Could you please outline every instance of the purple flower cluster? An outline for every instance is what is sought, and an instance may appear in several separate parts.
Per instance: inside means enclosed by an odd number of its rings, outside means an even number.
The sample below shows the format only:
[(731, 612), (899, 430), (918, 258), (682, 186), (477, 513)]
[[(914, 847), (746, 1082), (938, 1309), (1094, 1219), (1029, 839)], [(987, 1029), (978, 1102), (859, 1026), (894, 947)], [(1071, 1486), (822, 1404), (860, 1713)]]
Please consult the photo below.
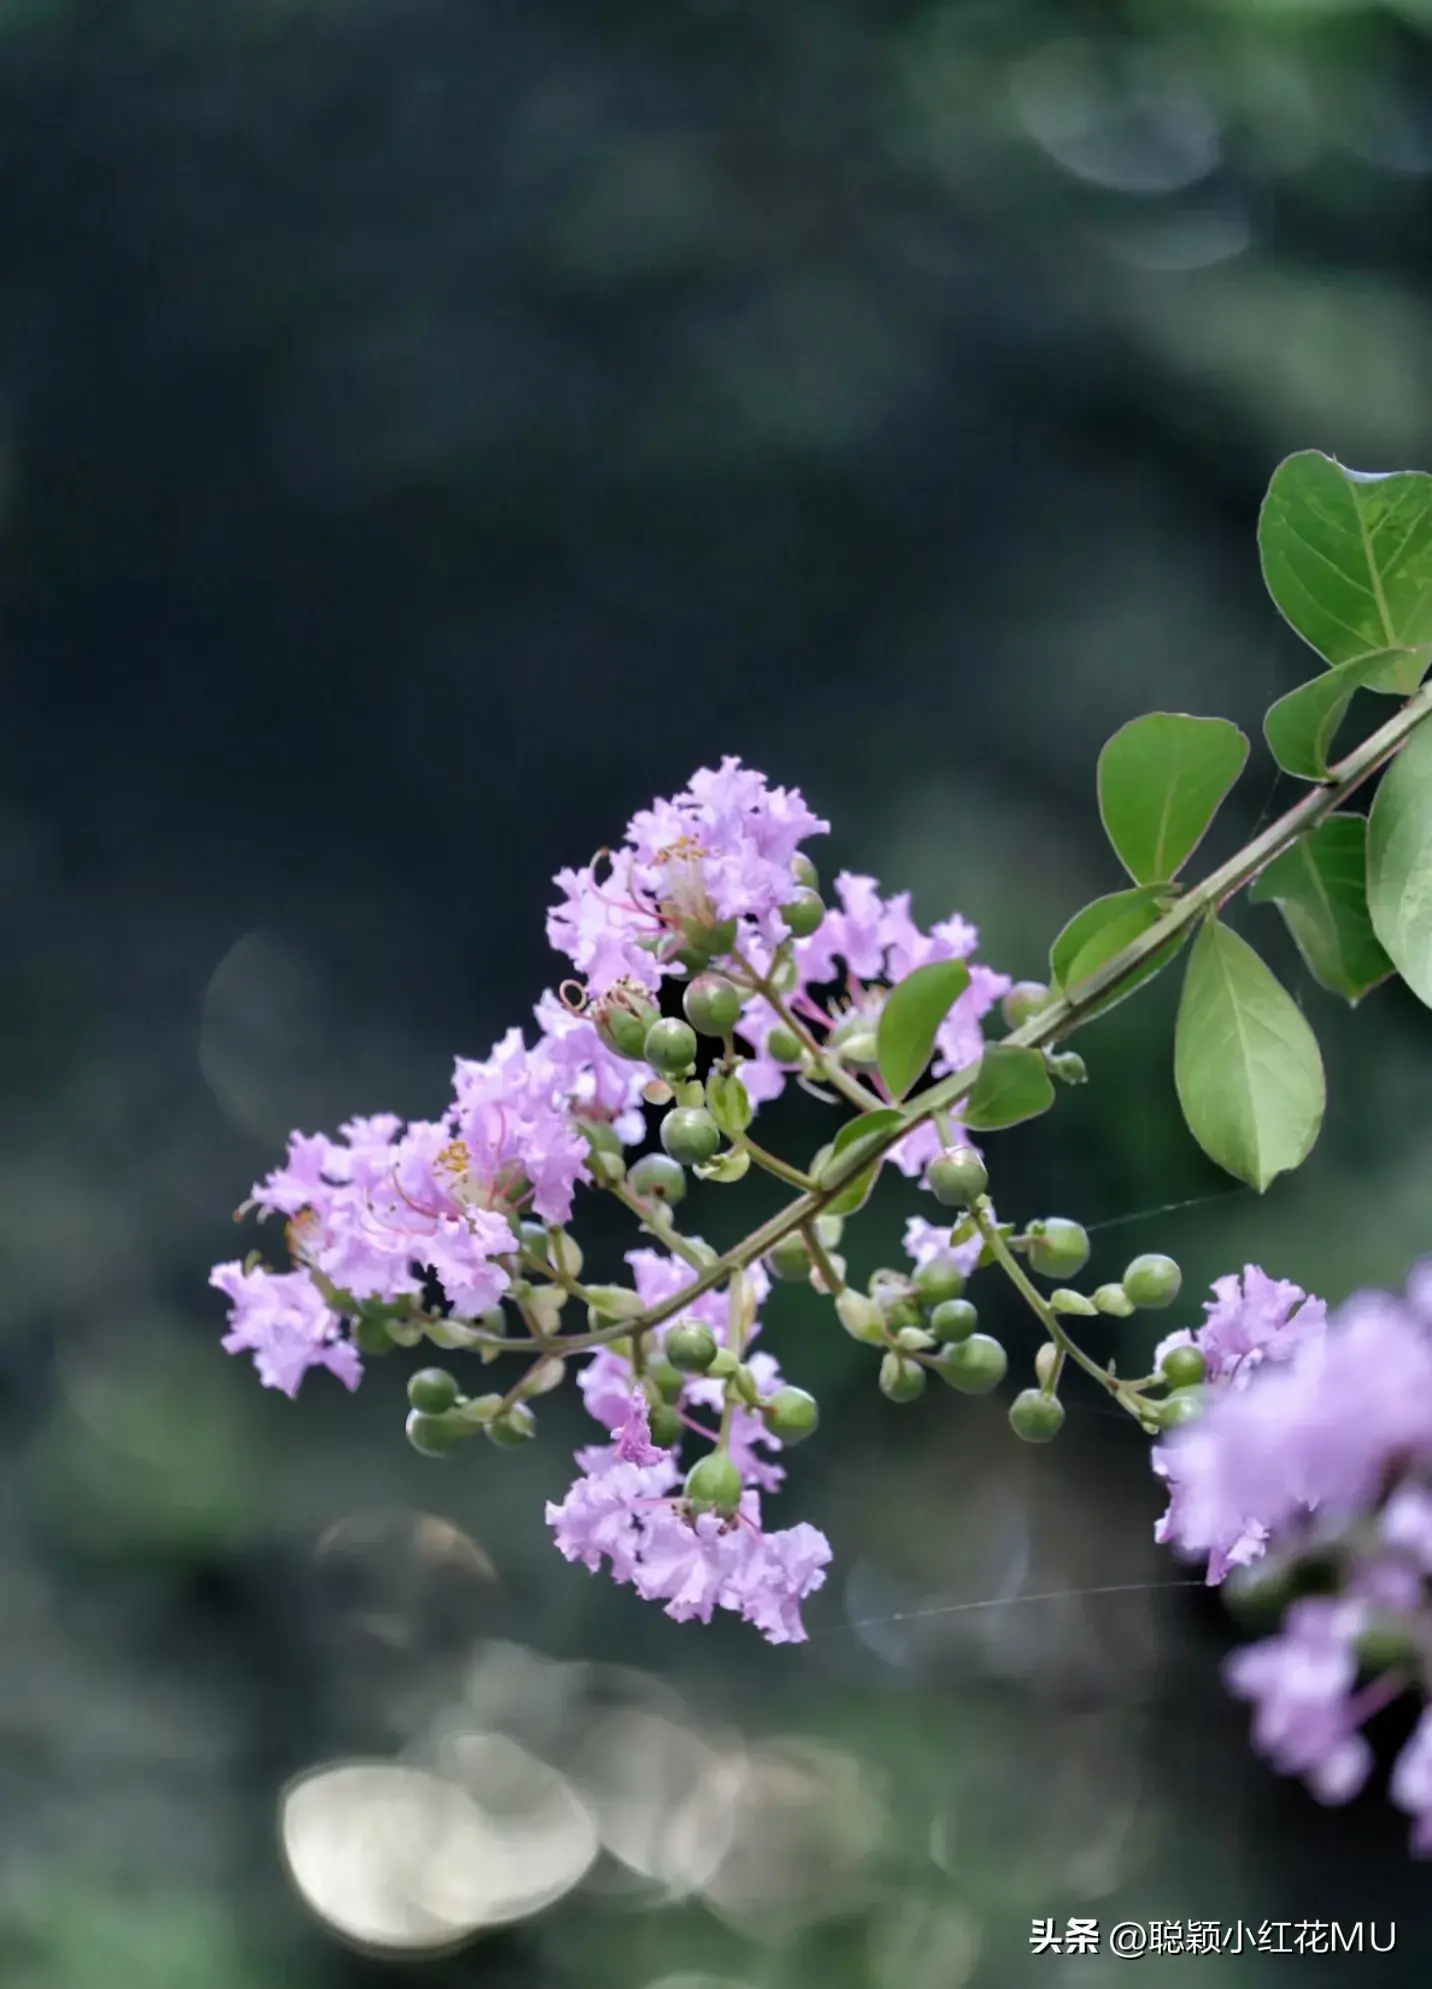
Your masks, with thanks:
[[(1335, 1594), (1303, 1595), (1287, 1609), (1278, 1633), (1234, 1655), (1227, 1670), (1231, 1689), (1254, 1704), (1254, 1741), (1281, 1771), (1301, 1775), (1323, 1802), (1346, 1801), (1363, 1786), (1373, 1761), (1361, 1728), (1371, 1714), (1410, 1687), (1427, 1688), (1432, 1673), (1432, 1302), (1431, 1261), (1414, 1268), (1403, 1295), (1361, 1292), (1328, 1317), (1321, 1303), (1252, 1269), (1219, 1283), (1203, 1329), (1164, 1344), (1198, 1344), (1208, 1362), (1208, 1401), (1202, 1416), (1164, 1438), (1153, 1458), (1172, 1495), (1157, 1535), (1189, 1558), (1207, 1559), (1210, 1583), (1266, 1555), (1288, 1576), (1315, 1557), (1335, 1574)], [(1432, 1714), (1428, 1712), (1395, 1765), (1392, 1798), (1415, 1816), (1413, 1848), (1432, 1856)]]
[(546, 995), (536, 1011), (540, 1033), (533, 1048), (513, 1029), (483, 1062), (456, 1060), (453, 1101), (439, 1120), (405, 1125), (391, 1113), (353, 1120), (340, 1127), (340, 1138), (294, 1133), (285, 1162), (253, 1189), (252, 1204), (264, 1215), (284, 1215), (295, 1270), (279, 1273), (234, 1262), (218, 1265), (209, 1279), (232, 1304), (226, 1351), (252, 1353), (262, 1382), (293, 1396), (309, 1367), (326, 1366), (352, 1389), (360, 1377), (359, 1354), (343, 1332), (343, 1319), (366, 1301), (390, 1302), (421, 1295), (426, 1280), (435, 1280), (455, 1320), (474, 1320), (500, 1300), (511, 1279), (504, 1262), (517, 1248), (511, 1217), (526, 1208), (553, 1224), (569, 1219), (577, 1182), (587, 1179), (588, 1144), (581, 1125), (609, 1124), (624, 1142), (642, 1137), (641, 1069), (607, 1050), (593, 1025)]
[[(773, 1643), (804, 1641), (799, 1603), (822, 1585), (832, 1551), (823, 1534), (804, 1522), (778, 1533), (762, 1530), (760, 1496), (777, 1491), (786, 1473), (767, 1453), (782, 1449), (757, 1411), (739, 1404), (729, 1417), (725, 1448), (745, 1487), (738, 1510), (728, 1519), (690, 1511), (678, 1491), (683, 1437), (666, 1450), (651, 1442), (647, 1399), (629, 1358), (604, 1348), (593, 1354), (578, 1377), (586, 1408), (613, 1439), (576, 1453), (581, 1473), (561, 1503), (549, 1503), (545, 1512), (562, 1555), (595, 1571), (605, 1562), (617, 1583), (631, 1583), (644, 1599), (663, 1601), (673, 1619), (709, 1622), (716, 1607), (735, 1611)], [(687, 1310), (646, 1337), (649, 1352), (658, 1355), (677, 1326), (707, 1325), (720, 1346), (729, 1346), (734, 1308), (741, 1359), (764, 1400), (783, 1386), (777, 1361), (765, 1352), (746, 1351), (759, 1329), (756, 1309), (769, 1291), (766, 1275), (758, 1266), (745, 1273), (736, 1294), (715, 1291), (698, 1296)], [(704, 1375), (687, 1375), (674, 1402), (685, 1431), (715, 1441), (723, 1411), (723, 1383)], [(659, 1252), (643, 1248), (626, 1256), (642, 1304), (656, 1304), (678, 1292), (687, 1280), (683, 1265)]]
[(785, 934), (778, 913), (796, 895), (791, 866), (804, 840), (828, 832), (829, 824), (810, 812), (798, 790), (769, 787), (763, 776), (728, 756), (717, 770), (701, 769), (683, 792), (633, 816), (621, 848), (586, 866), (560, 872), (555, 881), (565, 895), (546, 918), (549, 943), (574, 963), (592, 999), (624, 982), (655, 992), (676, 951), (694, 936), (736, 922), (735, 940), (763, 941), (772, 950)]

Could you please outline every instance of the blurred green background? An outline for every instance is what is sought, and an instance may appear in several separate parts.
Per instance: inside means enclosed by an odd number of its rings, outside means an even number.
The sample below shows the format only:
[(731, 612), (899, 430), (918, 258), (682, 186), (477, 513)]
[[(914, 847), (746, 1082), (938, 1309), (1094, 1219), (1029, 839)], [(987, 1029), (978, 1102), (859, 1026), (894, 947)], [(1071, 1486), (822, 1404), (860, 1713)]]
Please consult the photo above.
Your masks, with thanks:
[[(1311, 665), (1260, 590), (1256, 504), (1279, 456), (1312, 445), (1363, 469), (1432, 468), (1432, 317), (1427, 294), (1432, 6), (1302, 0), (1096, 4), (552, 0), (5, 0), (0, 9), (0, 1063), (0, 1977), (9, 1989), (347, 1989), (387, 1982), (498, 1989), (926, 1989), (1120, 1980), (1115, 1959), (1030, 1953), (1031, 1919), (1262, 1921), (1397, 1921), (1394, 1954), (1158, 1956), (1158, 1980), (1425, 1980), (1432, 1948), (1423, 1877), (1380, 1793), (1330, 1813), (1256, 1764), (1215, 1669), (1231, 1633), (1220, 1609), (1179, 1577), (1150, 1541), (1160, 1500), (1140, 1437), (1084, 1395), (1052, 1451), (1020, 1451), (995, 1401), (883, 1402), (869, 1360), (802, 1294), (768, 1308), (767, 1342), (826, 1405), (823, 1439), (797, 1454), (781, 1508), (827, 1527), (839, 1557), (800, 1651), (772, 1651), (739, 1626), (683, 1627), (557, 1557), (541, 1519), (591, 1426), (554, 1401), (530, 1451), (425, 1464), (404, 1445), (399, 1364), (375, 1365), (353, 1401), (319, 1374), (290, 1405), (222, 1356), (207, 1266), (239, 1248), (229, 1216), (296, 1126), (440, 1108), (454, 1052), (479, 1056), (561, 970), (542, 939), (549, 880), (720, 753), (743, 754), (836, 823), (822, 871), (847, 865), (978, 922), (992, 964), (1036, 976), (1062, 920), (1118, 878), (1092, 803), (1096, 751), (1124, 719), (1152, 707), (1228, 714), (1249, 728)], [(1166, 981), (1080, 1038), (1094, 1081), (1038, 1125), (990, 1144), (1001, 1209), (1098, 1224), (1095, 1275), (1153, 1247), (1182, 1260), (1188, 1324), (1211, 1278), (1252, 1259), (1335, 1300), (1432, 1248), (1429, 1018), (1393, 987), (1351, 1016), (1300, 980), (1326, 1050), (1332, 1105), (1314, 1159), (1264, 1199), (1220, 1190), (1176, 1114)], [(407, 1953), (374, 1956), (318, 1922), (285, 1882), (277, 1803), (290, 1779), (341, 1760), (398, 1758), (466, 1781), (500, 1822), (482, 1846), (392, 1777), (286, 1813), (309, 1869)], [(851, 1241), (855, 1269), (890, 1261), (914, 1198), (891, 1182)], [(1260, 742), (1209, 855), (1285, 803)], [(988, 1310), (1025, 1371), (1034, 1340), (995, 1292)], [(462, 1916), (508, 1921), (454, 1955), (432, 1953)], [(706, 1233), (729, 1240), (762, 1201), (720, 1198)], [(1235, 920), (1294, 974), (1274, 912)], [(609, 1849), (589, 1866), (593, 1806)]]

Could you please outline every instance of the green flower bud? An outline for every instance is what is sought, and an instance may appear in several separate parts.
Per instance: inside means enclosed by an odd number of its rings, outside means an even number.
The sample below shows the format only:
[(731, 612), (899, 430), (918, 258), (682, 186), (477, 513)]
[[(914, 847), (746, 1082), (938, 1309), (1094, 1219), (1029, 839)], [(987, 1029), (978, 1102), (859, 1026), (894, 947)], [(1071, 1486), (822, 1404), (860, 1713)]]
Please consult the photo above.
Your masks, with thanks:
[(835, 1303), (837, 1315), (845, 1329), (854, 1338), (868, 1345), (885, 1345), (887, 1337), (884, 1319), (879, 1306), (869, 1297), (847, 1288), (836, 1297)]
[(838, 1045), (840, 1060), (853, 1068), (872, 1069), (878, 1065), (879, 1055), (877, 1033), (873, 1030), (856, 1030)]
[(549, 1261), (548, 1250), (548, 1237), (545, 1225), (535, 1221), (520, 1221), (517, 1226), (518, 1239), (525, 1250), (544, 1264)]
[(759, 1387), (752, 1371), (748, 1366), (739, 1364), (732, 1379), (732, 1385), (736, 1394), (745, 1405), (751, 1408), (759, 1408), (761, 1399)]
[(719, 1347), (715, 1356), (706, 1371), (708, 1377), (721, 1380), (727, 1379), (734, 1375), (739, 1365), (734, 1354), (727, 1348)]
[(350, 1334), (355, 1345), (364, 1356), (381, 1356), (391, 1352), (395, 1344), (388, 1322), (376, 1312), (360, 1311), (351, 1323)]
[(1028, 1256), (1031, 1267), (1043, 1277), (1064, 1279), (1076, 1275), (1087, 1263), (1090, 1253), (1089, 1237), (1083, 1227), (1069, 1219), (1052, 1217), (1028, 1225)]
[(716, 1451), (703, 1458), (692, 1468), (685, 1482), (685, 1496), (694, 1513), (713, 1511), (728, 1519), (738, 1511), (743, 1491), (740, 1472), (725, 1451)]
[(1203, 1412), (1204, 1402), (1202, 1391), (1196, 1387), (1190, 1386), (1176, 1389), (1154, 1408), (1154, 1414), (1159, 1427), (1164, 1430), (1170, 1430), (1196, 1419)]
[(1022, 1440), (1031, 1443), (1047, 1443), (1057, 1436), (1065, 1421), (1065, 1411), (1058, 1398), (1037, 1388), (1023, 1390), (1010, 1406), (1009, 1421), (1014, 1434)]
[(683, 993), (683, 1010), (688, 1021), (699, 1034), (722, 1038), (730, 1032), (740, 1017), (743, 1005), (741, 993), (727, 977), (714, 973), (706, 973), (692, 981)]
[(455, 1378), (443, 1368), (429, 1367), (414, 1373), (409, 1379), (407, 1389), (410, 1406), (427, 1416), (440, 1417), (457, 1402), (459, 1391)]
[(891, 1350), (883, 1357), (878, 1382), (882, 1393), (891, 1401), (902, 1404), (916, 1400), (923, 1394), (926, 1386), (926, 1375), (923, 1367)]
[(701, 1322), (678, 1322), (669, 1330), (664, 1343), (665, 1356), (672, 1367), (681, 1373), (703, 1373), (709, 1369), (717, 1354), (718, 1344), (709, 1327)]
[(1056, 1314), (1088, 1317), (1097, 1316), (1097, 1309), (1091, 1300), (1074, 1289), (1061, 1287), (1050, 1294), (1049, 1305)]
[(643, 1053), (646, 1062), (661, 1075), (668, 1078), (682, 1075), (693, 1065), (697, 1052), (697, 1037), (690, 1024), (676, 1018), (662, 1018), (651, 1025), (644, 1040)]
[(933, 1309), (929, 1321), (929, 1328), (937, 1341), (944, 1344), (954, 1344), (968, 1339), (977, 1328), (978, 1314), (974, 1304), (962, 1299), (950, 1299), (942, 1302)]
[(1014, 985), (1004, 996), (1001, 1003), (1002, 1014), (1008, 1027), (1014, 1031), (1035, 1017), (1052, 999), (1051, 989), (1044, 984), (1033, 981), (1022, 981)]
[(1121, 1284), (1109, 1283), (1097, 1288), (1093, 1294), (1093, 1302), (1098, 1312), (1110, 1316), (1124, 1318), (1131, 1317), (1135, 1309)]
[(679, 1107), (687, 1109), (700, 1109), (707, 1104), (707, 1088), (699, 1078), (677, 1083), (672, 1089), (672, 1101)]
[(1161, 1309), (1173, 1303), (1181, 1290), (1182, 1276), (1179, 1266), (1169, 1257), (1157, 1254), (1145, 1254), (1134, 1259), (1127, 1267), (1122, 1281), (1125, 1292), (1135, 1307), (1142, 1309)]
[(463, 1403), (458, 1412), (466, 1422), (475, 1427), (484, 1426), (503, 1410), (506, 1397), (497, 1393), (489, 1393)]
[(791, 868), (793, 876), (802, 888), (815, 892), (819, 892), (819, 875), (816, 867), (809, 857), (802, 852), (798, 852), (792, 861)]
[(1160, 1373), (1172, 1390), (1198, 1386), (1206, 1379), (1207, 1363), (1203, 1352), (1195, 1345), (1181, 1345), (1168, 1349), (1160, 1365)]
[(593, 1021), (602, 1040), (618, 1054), (632, 1061), (643, 1061), (645, 1037), (649, 1029), (659, 1016), (659, 1011), (643, 991), (631, 992), (617, 990), (605, 997), (593, 1010)]
[(679, 1411), (672, 1405), (662, 1402), (649, 1410), (649, 1429), (652, 1443), (663, 1449), (671, 1448), (683, 1437), (685, 1426)]
[(966, 1283), (965, 1276), (950, 1258), (936, 1258), (917, 1268), (912, 1275), (911, 1283), (921, 1302), (928, 1307), (963, 1296)]
[(807, 1244), (799, 1231), (791, 1231), (767, 1252), (764, 1261), (771, 1272), (778, 1280), (794, 1282), (806, 1279), (813, 1265)]
[(431, 1457), (448, 1456), (472, 1435), (472, 1427), (461, 1417), (450, 1410), (437, 1415), (425, 1413), (414, 1408), (406, 1418), (405, 1431), (408, 1441), (420, 1454)]
[(918, 1326), (902, 1326), (895, 1334), (895, 1346), (898, 1351), (906, 1353), (926, 1352), (937, 1344), (933, 1336)]
[(675, 1402), (680, 1398), (685, 1382), (685, 1376), (672, 1361), (664, 1355), (656, 1355), (647, 1362), (644, 1378), (660, 1398), (669, 1402)]
[(820, 1421), (817, 1400), (804, 1390), (789, 1386), (781, 1389), (763, 1405), (763, 1414), (768, 1430), (785, 1445), (798, 1444), (814, 1433)]
[(928, 1184), (937, 1201), (945, 1206), (959, 1208), (971, 1206), (988, 1188), (988, 1176), (984, 1164), (976, 1150), (966, 1145), (940, 1154), (930, 1165), (927, 1172)]
[(680, 1164), (666, 1154), (648, 1153), (636, 1161), (628, 1171), (628, 1185), (638, 1197), (671, 1205), (679, 1203), (685, 1196), (687, 1185), (684, 1172)]
[(818, 892), (809, 888), (799, 890), (791, 902), (781, 908), (781, 916), (790, 934), (796, 939), (805, 939), (818, 930), (824, 919), (826, 907)]
[(721, 1143), (721, 1134), (713, 1116), (706, 1109), (678, 1108), (668, 1113), (659, 1128), (662, 1147), (673, 1160), (688, 1165), (704, 1164), (713, 1158)]
[(783, 1025), (776, 1025), (766, 1033), (765, 1046), (767, 1053), (778, 1063), (794, 1065), (801, 1061), (802, 1047), (794, 1033)]
[(966, 1394), (984, 1394), (996, 1388), (1004, 1379), (1008, 1365), (1007, 1356), (1001, 1344), (988, 1335), (976, 1333), (961, 1341), (945, 1346), (933, 1360), (934, 1369), (947, 1384)]
[(1041, 1388), (1046, 1388), (1051, 1385), (1055, 1371), (1059, 1364), (1059, 1348), (1051, 1341), (1046, 1341), (1038, 1348), (1035, 1359), (1035, 1368), (1036, 1376)]
[(593, 1121), (578, 1121), (578, 1128), (592, 1152), (614, 1155), (619, 1158), (623, 1155), (622, 1141), (611, 1122), (597, 1120)]
[(504, 1412), (486, 1425), (485, 1433), (495, 1446), (503, 1448), (515, 1448), (534, 1437), (536, 1428), (535, 1418), (529, 1406), (520, 1401), (513, 1404)]
[(893, 1331), (921, 1325), (923, 1321), (922, 1308), (910, 1293), (905, 1280), (901, 1279), (898, 1284), (879, 1284), (872, 1287), (870, 1295), (879, 1307), (887, 1328)]

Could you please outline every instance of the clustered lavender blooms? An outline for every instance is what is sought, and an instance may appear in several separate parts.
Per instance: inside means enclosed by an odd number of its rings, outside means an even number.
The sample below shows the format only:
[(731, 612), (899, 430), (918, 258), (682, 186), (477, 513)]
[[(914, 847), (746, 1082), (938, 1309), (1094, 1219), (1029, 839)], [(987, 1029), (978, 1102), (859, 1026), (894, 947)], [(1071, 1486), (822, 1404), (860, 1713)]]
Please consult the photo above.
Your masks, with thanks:
[[(404, 1124), (386, 1113), (347, 1122), (336, 1138), (300, 1134), (242, 1211), (284, 1218), (290, 1266), (275, 1272), (253, 1255), (211, 1273), (232, 1308), (225, 1348), (252, 1354), (262, 1382), (292, 1396), (311, 1367), (356, 1388), (363, 1358), (424, 1341), (487, 1363), (519, 1349), (536, 1357), (511, 1390), (468, 1397), (442, 1367), (411, 1377), (408, 1436), (423, 1453), (443, 1456), (480, 1431), (501, 1448), (534, 1434), (534, 1403), (574, 1367), (584, 1405), (607, 1439), (577, 1451), (578, 1477), (545, 1512), (561, 1555), (632, 1588), (680, 1622), (732, 1610), (774, 1644), (804, 1640), (801, 1604), (823, 1585), (832, 1547), (814, 1525), (768, 1526), (764, 1507), (784, 1483), (783, 1450), (816, 1429), (817, 1406), (756, 1343), (774, 1280), (802, 1279), (831, 1299), (844, 1330), (880, 1354), (879, 1385), (892, 1402), (916, 1400), (933, 1374), (968, 1395), (998, 1388), (1008, 1362), (964, 1293), (976, 1270), (996, 1265), (1015, 1283), (1049, 1335), (1009, 1423), (1026, 1442), (1049, 1441), (1064, 1420), (1057, 1389), (1067, 1361), (1080, 1365), (1159, 1441), (1152, 1459), (1171, 1496), (1155, 1537), (1205, 1564), (1210, 1584), (1258, 1566), (1334, 1569), (1333, 1593), (1294, 1595), (1279, 1631), (1231, 1660), (1231, 1689), (1254, 1702), (1256, 1743), (1328, 1802), (1353, 1795), (1370, 1771), (1363, 1721), (1424, 1674), (1432, 1649), (1426, 1587), (1432, 1555), (1432, 1263), (1415, 1272), (1404, 1299), (1362, 1294), (1329, 1319), (1323, 1303), (1253, 1267), (1216, 1283), (1203, 1326), (1164, 1337), (1144, 1378), (1121, 1379), (1074, 1344), (1067, 1322), (1171, 1305), (1182, 1281), (1170, 1258), (1145, 1254), (1088, 1296), (1072, 1286), (1090, 1255), (1086, 1232), (1065, 1217), (1016, 1226), (995, 1220), (982, 1155), (944, 1089), (997, 1056), (984, 1031), (998, 1009), (1015, 1038), (1052, 996), (972, 961), (978, 934), (958, 916), (922, 931), (905, 895), (883, 897), (874, 879), (842, 873), (827, 907), (803, 843), (826, 830), (801, 799), (730, 759), (632, 821), (622, 848), (560, 877), (547, 932), (580, 976), (538, 1001), (532, 1040), (514, 1028), (483, 1062), (456, 1061), (451, 1102), (437, 1120)], [(933, 1197), (934, 1214), (908, 1218), (905, 1268), (876, 1270), (863, 1292), (846, 1283), (842, 1220), (869, 1192), (844, 1176), (764, 1248), (718, 1254), (675, 1220), (689, 1180), (736, 1181), (754, 1163), (813, 1194), (837, 1145), (798, 1170), (755, 1144), (748, 1127), (790, 1082), (855, 1106), (887, 1158)], [(881, 1042), (896, 993), (946, 969), (915, 1058), (932, 1069), (934, 1105), (898, 1110)], [(581, 1191), (615, 1194), (651, 1240), (625, 1254), (626, 1284), (582, 1283), (583, 1253), (567, 1229)], [(1432, 1713), (1398, 1760), (1391, 1790), (1416, 1817), (1415, 1849), (1432, 1853)], [(1079, 1058), (1019, 1050), (1050, 1075), (1081, 1082)], [(659, 1147), (634, 1159), (655, 1110), (661, 1112)], [(586, 1332), (563, 1331), (564, 1310), (585, 1306)], [(667, 986), (680, 993), (684, 1020), (659, 1007)], [(717, 1045), (698, 1077), (699, 1036)]]
[[(1409, 1690), (1425, 1692), (1432, 1673), (1432, 1620), (1427, 1583), (1432, 1576), (1432, 1265), (1432, 1259), (1413, 1269), (1403, 1294), (1360, 1292), (1329, 1316), (1322, 1302), (1253, 1268), (1219, 1282), (1201, 1329), (1171, 1336), (1158, 1353), (1192, 1371), (1205, 1362), (1203, 1412), (1160, 1440), (1153, 1463), (1172, 1493), (1157, 1535), (1185, 1557), (1206, 1562), (1210, 1584), (1243, 1574), (1244, 1587), (1283, 1606), (1278, 1632), (1234, 1653), (1227, 1666), (1231, 1690), (1254, 1705), (1254, 1741), (1280, 1771), (1301, 1776), (1324, 1803), (1346, 1802), (1365, 1785), (1374, 1758), (1361, 1729), (1370, 1716)], [(1432, 1856), (1432, 1710), (1426, 1710), (1393, 1767), (1392, 1800), (1413, 1815), (1413, 1851)]]

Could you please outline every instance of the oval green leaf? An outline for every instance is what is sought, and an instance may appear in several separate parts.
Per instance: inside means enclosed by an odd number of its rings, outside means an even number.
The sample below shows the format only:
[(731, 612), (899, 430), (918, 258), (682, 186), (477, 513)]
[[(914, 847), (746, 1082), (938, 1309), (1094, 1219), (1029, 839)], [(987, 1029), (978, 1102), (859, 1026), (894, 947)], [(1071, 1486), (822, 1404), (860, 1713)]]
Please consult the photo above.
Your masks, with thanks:
[(1345, 664), (1384, 650), (1408, 651), (1369, 677), (1368, 688), (1406, 694), (1416, 688), (1432, 654), (1432, 477), (1418, 472), (1371, 474), (1350, 471), (1319, 451), (1304, 451), (1289, 458), (1276, 470), (1260, 513), (1259, 544), (1264, 580), (1277, 607), (1296, 632), (1332, 665)]
[(998, 1130), (1043, 1113), (1054, 1103), (1054, 1091), (1041, 1051), (997, 1044), (986, 1047), (972, 1091), (956, 1109), (963, 1126), (972, 1131)]
[(1280, 768), (1297, 778), (1316, 781), (1328, 777), (1327, 755), (1356, 690), (1366, 687), (1385, 670), (1403, 662), (1415, 652), (1382, 649), (1337, 666), (1284, 696), (1270, 708), (1264, 719), (1265, 737)]
[[(811, 1174), (818, 1184), (825, 1185), (858, 1162), (862, 1149), (882, 1143), (893, 1129), (902, 1123), (905, 1115), (897, 1109), (885, 1107), (874, 1110), (846, 1123), (829, 1146), (821, 1150), (812, 1163)], [(880, 1169), (886, 1148), (844, 1183), (827, 1207), (828, 1214), (851, 1214), (862, 1207), (868, 1198)]]
[(1374, 932), (1367, 905), (1367, 819), (1354, 814), (1337, 814), (1326, 819), (1311, 833), (1286, 851), (1257, 878), (1249, 894), (1252, 902), (1275, 902), (1310, 973), (1319, 984), (1354, 1005), (1395, 970)]
[[(1170, 895), (1169, 887), (1160, 884), (1137, 887), (1095, 900), (1074, 916), (1058, 935), (1051, 950), (1051, 978), (1057, 990), (1064, 995), (1077, 994), (1080, 986), (1127, 945), (1152, 929), (1161, 915), (1161, 905)], [(1100, 1014), (1117, 1005), (1174, 959), (1190, 934), (1186, 926), (1134, 970), (1127, 979), (1085, 1011), (1086, 1016)]]
[(1325, 1109), (1325, 1081), (1316, 1038), (1296, 1005), (1250, 945), (1228, 928), (1211, 919), (1201, 928), (1190, 956), (1178, 1014), (1175, 1038), (1175, 1085), (1187, 1125), (1204, 1152), (1228, 1172), (1262, 1192), (1277, 1175), (1298, 1166), (1315, 1143)]
[(1098, 761), (1097, 780), (1101, 818), (1114, 851), (1137, 884), (1165, 883), (1174, 878), (1201, 841), (1223, 799), (1242, 771), (1250, 748), (1246, 737), (1231, 721), (1172, 713), (1150, 713), (1127, 723), (1107, 741)]
[(1422, 1002), (1432, 1007), (1432, 725), (1425, 721), (1416, 728), (1382, 778), (1370, 812), (1367, 847), (1367, 900), (1373, 931), (1401, 976)]
[(891, 1096), (897, 1100), (905, 1095), (929, 1063), (937, 1032), (953, 1005), (970, 985), (969, 969), (963, 959), (932, 962), (915, 969), (894, 987), (883, 1006), (877, 1033), (878, 1067)]

